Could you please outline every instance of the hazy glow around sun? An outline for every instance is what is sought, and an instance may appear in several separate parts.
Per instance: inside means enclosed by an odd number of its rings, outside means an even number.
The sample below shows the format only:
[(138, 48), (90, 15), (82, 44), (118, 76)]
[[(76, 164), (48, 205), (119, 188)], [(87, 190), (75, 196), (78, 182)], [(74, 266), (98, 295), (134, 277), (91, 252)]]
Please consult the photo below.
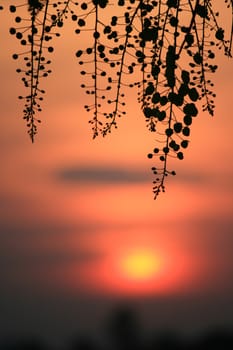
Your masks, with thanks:
[(129, 253), (122, 258), (121, 265), (122, 272), (127, 278), (132, 279), (139, 279), (137, 280), (145, 279), (149, 279), (153, 277), (159, 271), (160, 267), (161, 264), (159, 259), (154, 253), (147, 251), (136, 251)]

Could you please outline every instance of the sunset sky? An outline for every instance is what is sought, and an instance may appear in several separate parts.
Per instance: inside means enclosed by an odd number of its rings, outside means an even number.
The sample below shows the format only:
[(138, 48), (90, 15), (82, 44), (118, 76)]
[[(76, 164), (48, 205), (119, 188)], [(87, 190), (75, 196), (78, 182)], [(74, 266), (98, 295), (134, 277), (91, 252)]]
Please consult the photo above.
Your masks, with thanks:
[(51, 55), (53, 73), (41, 83), (46, 91), (38, 134), (33, 145), (30, 141), (22, 116), (23, 104), (17, 97), (24, 88), (16, 71), (19, 63), (11, 59), (12, 54), (20, 49), (15, 38), (8, 34), (14, 15), (1, 11), (1, 63), (0, 67), (1, 81), (0, 105), (1, 109), (0, 154), (2, 166), (0, 180), (0, 336), (33, 333), (43, 336), (68, 336), (77, 330), (96, 331), (114, 305), (123, 302), (136, 307), (144, 322), (145, 327), (154, 328), (168, 327), (184, 331), (194, 331), (216, 326), (233, 327), (233, 152), (232, 83), (233, 63), (225, 57), (218, 57), (219, 69), (213, 78), (217, 95), (215, 117), (200, 112), (193, 125), (190, 146), (185, 153), (185, 160), (170, 163), (178, 175), (167, 180), (166, 193), (153, 200), (152, 186), (153, 176), (150, 170), (157, 160), (149, 160), (146, 155), (154, 149), (154, 135), (149, 133), (134, 90), (129, 91), (127, 99), (127, 115), (120, 120), (118, 128), (105, 138), (93, 139), (88, 121), (91, 117), (82, 106), (86, 103), (85, 93), (79, 88), (80, 82), (79, 68), (75, 56), (79, 43), (70, 24), (66, 26), (62, 38), (56, 39), (55, 53)]

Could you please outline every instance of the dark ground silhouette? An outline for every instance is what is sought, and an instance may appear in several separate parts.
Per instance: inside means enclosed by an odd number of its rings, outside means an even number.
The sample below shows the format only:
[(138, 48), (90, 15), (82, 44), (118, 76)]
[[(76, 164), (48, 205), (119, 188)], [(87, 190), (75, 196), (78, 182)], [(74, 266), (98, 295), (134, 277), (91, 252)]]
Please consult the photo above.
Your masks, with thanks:
[[(165, 330), (162, 332), (154, 332), (149, 335), (143, 332), (138, 319), (132, 310), (125, 308), (118, 308), (109, 318), (106, 322), (105, 327), (105, 339), (102, 341), (97, 341), (90, 335), (76, 335), (71, 338), (64, 347), (58, 348), (64, 350), (151, 350), (195, 350), (199, 349), (208, 350), (233, 350), (233, 330), (221, 329), (217, 329), (209, 331), (194, 337), (185, 337), (171, 331)], [(27, 338), (10, 338), (0, 341), (0, 350), (56, 350), (44, 342), (40, 339), (31, 336)]]

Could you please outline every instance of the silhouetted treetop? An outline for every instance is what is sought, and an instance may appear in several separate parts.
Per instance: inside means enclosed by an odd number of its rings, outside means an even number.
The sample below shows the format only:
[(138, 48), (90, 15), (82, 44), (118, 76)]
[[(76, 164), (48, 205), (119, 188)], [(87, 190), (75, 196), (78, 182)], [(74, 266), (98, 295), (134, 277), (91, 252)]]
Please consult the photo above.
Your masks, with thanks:
[[(69, 1), (30, 0), (11, 4), (8, 8), (14, 17), (12, 27), (8, 30), (19, 42), (23, 49), (13, 53), (13, 59), (20, 61), (20, 67), (16, 70), (20, 75), (27, 92), (18, 97), (24, 101), (24, 117), (31, 140), (34, 141), (40, 119), (38, 117), (45, 92), (40, 82), (51, 73), (51, 54), (54, 50), (53, 37), (59, 36), (63, 26), (67, 20), (74, 21), (76, 36), (89, 35), (90, 40), (87, 47), (75, 47), (81, 40), (74, 43), (74, 50), (80, 69), (80, 86), (89, 97), (89, 103), (84, 106), (91, 116), (89, 122), (95, 139), (99, 134), (105, 136), (117, 127), (120, 119), (126, 115), (126, 93), (128, 88), (138, 88), (138, 98), (145, 120), (145, 124), (149, 131), (155, 134), (155, 148), (148, 154), (148, 158), (158, 158), (158, 166), (151, 167), (155, 176), (153, 190), (155, 199), (160, 192), (165, 190), (165, 180), (168, 175), (175, 175), (175, 171), (169, 169), (168, 162), (170, 157), (182, 160), (186, 149), (190, 142), (189, 138), (193, 121), (197, 117), (200, 110), (207, 111), (212, 117), (215, 107), (215, 94), (211, 77), (218, 70), (214, 59), (218, 51), (231, 58), (232, 35), (232, 0), (213, 1), (209, 0), (167, 0), (163, 1), (141, 0), (116, 0)], [(221, 14), (215, 6), (228, 8), (229, 20), (221, 18)]]

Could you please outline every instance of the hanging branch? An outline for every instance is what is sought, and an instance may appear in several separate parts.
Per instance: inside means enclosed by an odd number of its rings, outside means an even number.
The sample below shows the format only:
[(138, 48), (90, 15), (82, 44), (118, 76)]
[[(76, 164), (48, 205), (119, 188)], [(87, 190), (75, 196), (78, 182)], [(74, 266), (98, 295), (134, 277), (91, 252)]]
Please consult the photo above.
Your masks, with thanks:
[[(28, 129), (28, 133), (33, 143), (37, 132), (37, 125), (42, 121), (37, 117), (37, 113), (42, 111), (41, 104), (45, 90), (40, 88), (40, 79), (48, 76), (52, 71), (48, 68), (52, 61), (46, 59), (44, 55), (44, 50), (51, 54), (54, 50), (54, 46), (46, 44), (52, 40), (54, 36), (60, 36), (60, 34), (52, 31), (54, 27), (63, 27), (63, 20), (69, 11), (69, 5), (70, 1), (56, 3), (52, 3), (48, 0), (28, 0), (28, 4), (16, 5), (18, 6), (10, 5), (9, 9), (12, 14), (22, 10), (23, 6), (28, 8), (27, 17), (23, 17), (19, 15), (15, 17), (15, 22), (20, 25), (17, 28), (13, 27), (10, 28), (10, 34), (15, 36), (19, 41), (21, 45), (28, 50), (18, 53), (14, 53), (12, 57), (16, 60), (23, 57), (26, 67), (25, 69), (17, 68), (17, 72), (24, 75), (22, 78), (24, 85), (30, 92), (25, 96), (20, 95), (18, 99), (25, 100), (24, 111), (24, 115), (23, 119), (26, 121)], [(49, 6), (56, 10), (54, 14), (49, 13)]]
[[(233, 33), (232, 22), (227, 40), (225, 30), (220, 24), (220, 13), (214, 10), (216, 2), (209, 0), (167, 0), (163, 1), (143, 0), (93, 0), (79, 3), (73, 1), (31, 0), (19, 6), (10, 5), (10, 13), (21, 12), (27, 6), (27, 17), (15, 16), (16, 27), (10, 28), (10, 33), (15, 36), (26, 51), (12, 55), (14, 59), (23, 58), (26, 69), (18, 68), (17, 72), (23, 75), (22, 81), (30, 93), (19, 98), (25, 100), (24, 117), (27, 123), (28, 132), (33, 142), (37, 131), (37, 125), (40, 121), (36, 114), (42, 110), (40, 105), (45, 91), (40, 88), (40, 79), (47, 76), (52, 72), (48, 67), (51, 62), (45, 58), (44, 51), (53, 52), (54, 48), (46, 43), (60, 35), (53, 30), (63, 26), (63, 22), (69, 18), (76, 23), (75, 33), (84, 36), (85, 42), (91, 37), (91, 44), (85, 48), (78, 47), (76, 53), (82, 78), (81, 87), (92, 101), (84, 106), (87, 112), (93, 113), (93, 117), (89, 120), (94, 138), (100, 134), (104, 136), (117, 127), (120, 118), (126, 115), (125, 90), (129, 88), (138, 88), (138, 97), (148, 130), (155, 135), (155, 148), (147, 157), (160, 163), (151, 169), (155, 175), (153, 190), (155, 199), (165, 188), (165, 181), (168, 175), (175, 175), (175, 171), (169, 169), (169, 158), (183, 159), (185, 149), (189, 146), (192, 122), (198, 115), (201, 103), (202, 111), (207, 111), (212, 117), (215, 108), (213, 84), (209, 76), (217, 71), (217, 66), (214, 61), (217, 49), (222, 50), (226, 56), (231, 57)], [(233, 18), (233, 0), (222, 0), (222, 4), (228, 8)], [(118, 9), (113, 15), (112, 9)]]

